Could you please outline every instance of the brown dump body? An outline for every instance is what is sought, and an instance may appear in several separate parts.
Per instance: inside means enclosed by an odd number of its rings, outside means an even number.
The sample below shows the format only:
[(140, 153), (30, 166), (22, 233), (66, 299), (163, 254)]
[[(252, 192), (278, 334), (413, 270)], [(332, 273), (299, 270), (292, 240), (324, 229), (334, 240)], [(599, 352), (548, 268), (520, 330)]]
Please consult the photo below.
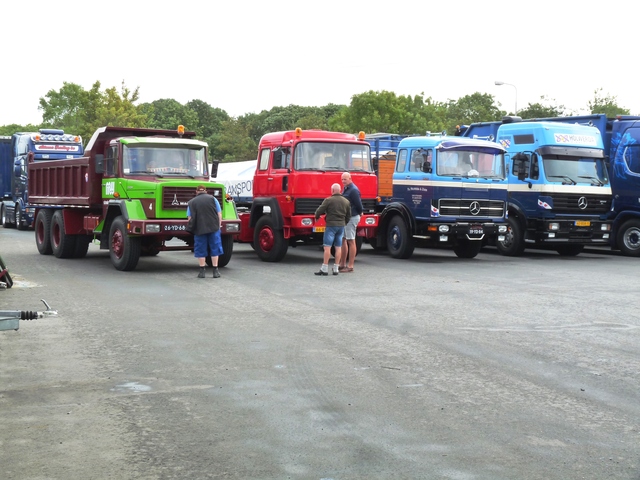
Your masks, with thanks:
[(102, 204), (101, 180), (103, 176), (95, 173), (95, 156), (64, 160), (38, 161), (29, 163), (28, 187), (29, 191), (29, 203), (36, 205), (53, 205), (101, 208)]

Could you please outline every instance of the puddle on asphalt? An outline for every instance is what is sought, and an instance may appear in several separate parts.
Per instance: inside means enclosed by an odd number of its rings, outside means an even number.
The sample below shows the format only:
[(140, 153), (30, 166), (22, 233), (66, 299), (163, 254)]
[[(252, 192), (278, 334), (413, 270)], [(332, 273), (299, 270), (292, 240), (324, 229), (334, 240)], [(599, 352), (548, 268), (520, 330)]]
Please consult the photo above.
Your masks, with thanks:
[(118, 385), (114, 388), (111, 389), (111, 391), (122, 392), (146, 392), (151, 391), (151, 387), (146, 385), (141, 384), (137, 382), (130, 382)]

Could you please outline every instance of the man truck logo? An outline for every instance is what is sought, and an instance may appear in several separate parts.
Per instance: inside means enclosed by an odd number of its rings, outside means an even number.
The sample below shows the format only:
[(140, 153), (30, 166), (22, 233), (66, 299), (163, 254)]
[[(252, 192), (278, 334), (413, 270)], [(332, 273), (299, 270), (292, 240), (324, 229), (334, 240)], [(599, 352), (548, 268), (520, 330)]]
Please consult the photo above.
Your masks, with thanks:
[(583, 196), (578, 199), (578, 207), (582, 210), (586, 209), (588, 205), (588, 201), (587, 201), (586, 197)]
[(174, 198), (171, 204), (174, 205), (180, 205), (180, 203), (178, 199), (177, 198), (177, 194), (174, 194)]
[(474, 201), (470, 203), (469, 209), (471, 214), (475, 216), (479, 214), (481, 209), (480, 205), (478, 201)]

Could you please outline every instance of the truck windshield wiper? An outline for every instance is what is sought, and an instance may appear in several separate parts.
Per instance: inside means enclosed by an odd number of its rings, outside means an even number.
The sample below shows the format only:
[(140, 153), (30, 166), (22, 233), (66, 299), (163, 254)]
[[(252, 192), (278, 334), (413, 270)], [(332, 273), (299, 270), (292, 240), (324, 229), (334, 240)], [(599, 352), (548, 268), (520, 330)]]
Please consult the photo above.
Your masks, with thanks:
[(577, 185), (576, 184), (578, 183), (571, 178), (567, 176), (561, 175), (554, 175), (550, 176), (546, 176), (549, 178), (561, 178), (564, 180), (563, 184)]
[(579, 178), (583, 178), (587, 179), (592, 180), (592, 185), (596, 185), (600, 186), (604, 185), (604, 182), (603, 182), (596, 177), (590, 176), (579, 176)]

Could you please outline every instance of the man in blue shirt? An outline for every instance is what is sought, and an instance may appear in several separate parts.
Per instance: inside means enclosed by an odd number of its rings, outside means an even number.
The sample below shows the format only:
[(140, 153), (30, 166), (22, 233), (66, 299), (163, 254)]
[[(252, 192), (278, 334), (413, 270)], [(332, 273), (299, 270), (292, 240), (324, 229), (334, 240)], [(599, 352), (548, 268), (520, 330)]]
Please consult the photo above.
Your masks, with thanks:
[(341, 264), (338, 271), (345, 273), (353, 272), (356, 253), (356, 238), (357, 226), (363, 211), (363, 206), (361, 200), (361, 195), (359, 190), (352, 180), (350, 173), (346, 172), (342, 174), (343, 196), (349, 200), (351, 207), (351, 216), (349, 221), (345, 227), (344, 239), (347, 241), (342, 242)]
[(221, 207), (217, 199), (212, 195), (208, 194), (205, 185), (199, 185), (196, 190), (196, 196), (188, 202), (187, 211), (187, 216), (189, 220), (189, 227), (191, 232), (194, 236), (194, 256), (198, 259), (200, 268), (198, 278), (205, 278), (205, 271), (206, 257), (210, 255), (213, 268), (213, 278), (219, 278), (220, 274), (218, 268), (218, 257), (223, 254), (220, 229), (222, 221)]

